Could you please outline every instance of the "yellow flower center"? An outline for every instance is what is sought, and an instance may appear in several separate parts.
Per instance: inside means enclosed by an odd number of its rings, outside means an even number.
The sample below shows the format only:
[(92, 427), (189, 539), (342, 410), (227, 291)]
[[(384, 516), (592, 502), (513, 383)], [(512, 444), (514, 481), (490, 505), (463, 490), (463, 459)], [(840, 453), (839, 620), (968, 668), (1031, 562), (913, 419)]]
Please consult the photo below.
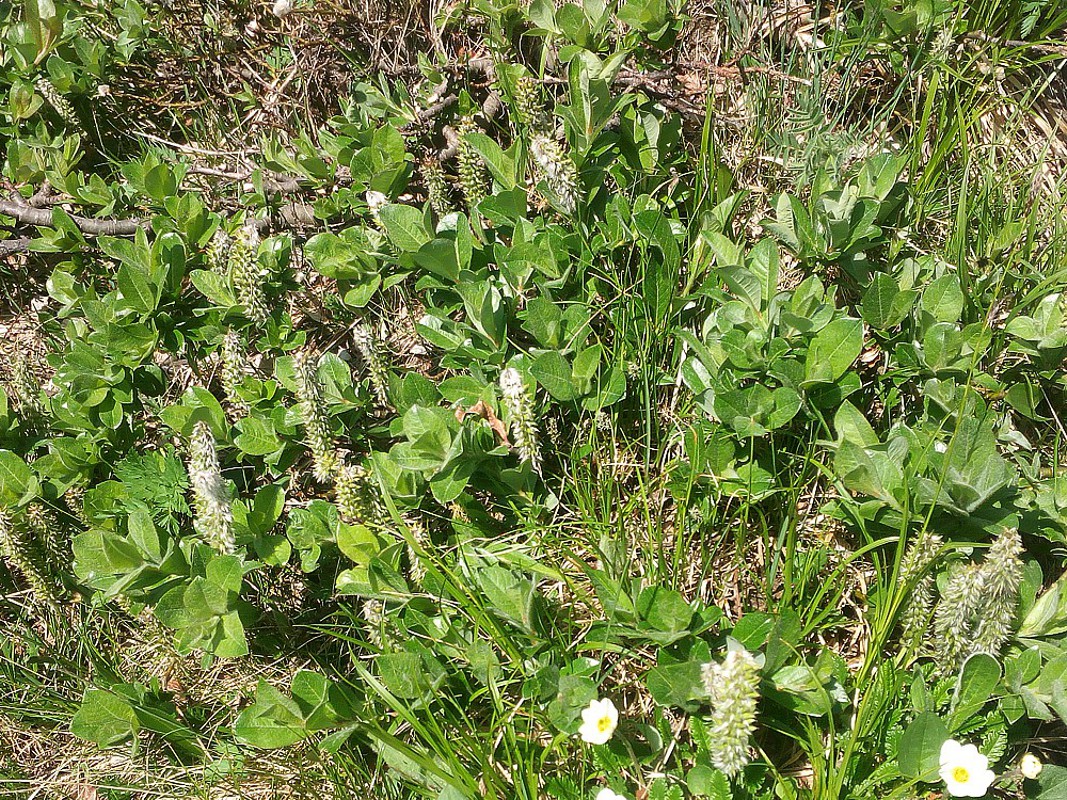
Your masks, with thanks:
[(611, 720), (608, 716), (604, 716), (599, 719), (597, 723), (597, 727), (598, 731), (602, 733), (608, 730), (611, 726)]
[(958, 766), (954, 768), (952, 773), (954, 781), (958, 783), (966, 783), (969, 779), (969, 771), (964, 767)]

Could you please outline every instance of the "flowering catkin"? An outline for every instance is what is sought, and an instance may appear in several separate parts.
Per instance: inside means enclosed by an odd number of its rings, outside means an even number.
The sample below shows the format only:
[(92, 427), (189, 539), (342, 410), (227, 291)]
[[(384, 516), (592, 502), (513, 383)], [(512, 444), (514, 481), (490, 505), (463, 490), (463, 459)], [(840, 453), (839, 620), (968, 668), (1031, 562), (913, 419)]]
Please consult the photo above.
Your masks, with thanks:
[(941, 536), (922, 531), (905, 554), (901, 564), (900, 582), (906, 586), (914, 584), (911, 593), (902, 607), (901, 616), (901, 645), (905, 648), (918, 647), (927, 631), (932, 616), (935, 593), (935, 577), (927, 572), (939, 552), (942, 542)]
[(389, 405), (388, 392), (388, 374), (382, 350), (372, 330), (366, 325), (358, 322), (353, 329), (353, 340), (368, 371), (371, 385), (378, 404), (384, 407)]
[(408, 575), (413, 584), (417, 587), (421, 587), (428, 571), (418, 551), (428, 552), (432, 544), (429, 534), (420, 520), (412, 520), (408, 526), (413, 542), (407, 545)]
[(985, 589), (985, 602), (979, 615), (975, 629), (975, 643), (979, 651), (986, 652), (996, 655), (1011, 634), (1017, 609), (1019, 588), (1022, 581), (1024, 565), (1020, 557), (1023, 549), (1018, 530), (1006, 529), (999, 534), (990, 547), (983, 565)]
[(426, 192), (427, 199), (434, 212), (442, 217), (452, 211), (447, 185), (439, 161), (433, 157), (428, 157), (421, 162), (420, 169), (423, 182)]
[(337, 471), (333, 481), (339, 514), (347, 521), (367, 525), (378, 524), (382, 518), (381, 502), (376, 487), (370, 480), (371, 476), (369, 470), (361, 465), (346, 464)]
[(733, 778), (749, 763), (749, 743), (754, 727), (759, 694), (759, 667), (757, 661), (746, 649), (729, 650), (722, 664), (710, 663), (703, 667), (703, 681), (710, 698), (711, 712), (709, 745), (712, 763), (728, 777)]
[(239, 333), (231, 329), (226, 332), (223, 337), (220, 350), (220, 375), (226, 398), (230, 405), (238, 416), (242, 416), (248, 413), (250, 407), (239, 395), (238, 390), (244, 378), (245, 372), (245, 358), (243, 342)]
[(536, 422), (531, 395), (519, 370), (509, 367), (501, 372), (499, 382), (508, 425), (521, 458), (530, 462), (535, 471), (539, 471), (540, 463)]
[(323, 483), (329, 481), (338, 466), (338, 458), (330, 432), (328, 419), (323, 405), (322, 390), (317, 373), (317, 360), (306, 353), (298, 353), (294, 358), (294, 366), (300, 414), (305, 427), (309, 448), (312, 453), (314, 468), (313, 473), (316, 480)]
[(561, 208), (568, 214), (572, 214), (576, 211), (578, 196), (578, 176), (576, 168), (562, 146), (551, 137), (543, 134), (538, 134), (531, 137), (530, 148), (538, 176), (543, 179), (551, 192), (557, 199)]
[(990, 548), (984, 562), (966, 564), (951, 574), (935, 613), (935, 629), (938, 654), (943, 670), (954, 671), (971, 655), (978, 652), (986, 652), (996, 655), (1010, 634), (1016, 611), (1023, 567), (1020, 557), (1022, 546), (1017, 530), (1006, 529), (1000, 533)]
[(367, 204), (369, 212), (376, 227), (382, 230), (384, 230), (380, 214), (381, 209), (389, 203), (389, 196), (377, 190), (368, 190), (365, 194), (365, 200)]
[(53, 582), (47, 577), (48, 573), (40, 553), (33, 540), (17, 527), (7, 511), (0, 509), (0, 556), (21, 576), (30, 589), (35, 599), (40, 602), (55, 603), (59, 597)]
[(9, 364), (9, 378), (8, 385), (20, 416), (27, 421), (33, 421), (44, 414), (44, 406), (41, 400), (40, 384), (24, 355), (17, 352), (12, 355)]
[(234, 553), (235, 544), (232, 526), (233, 519), (229, 495), (221, 471), (217, 455), (215, 439), (207, 422), (199, 421), (194, 427), (188, 446), (188, 472), (194, 497), (195, 527), (204, 540), (219, 553), (225, 554)]
[(48, 78), (40, 77), (35, 83), (35, 88), (52, 107), (61, 118), (70, 125), (78, 127), (79, 122), (71, 104), (56, 88)]
[(40, 503), (32, 503), (24, 509), (28, 528), (35, 540), (39, 543), (42, 555), (46, 558), (49, 572), (62, 574), (69, 571), (71, 561), (70, 544), (65, 531), (54, 513)]
[(212, 272), (226, 276), (229, 257), (234, 241), (221, 226), (216, 229), (206, 249), (205, 258), (208, 267)]
[(252, 225), (245, 225), (238, 232), (230, 248), (228, 256), (228, 268), (230, 279), (239, 303), (244, 306), (247, 317), (257, 324), (263, 324), (269, 315), (269, 311), (263, 286), (267, 276), (257, 257), (259, 238), (258, 230)]
[(518, 122), (532, 131), (543, 132), (548, 129), (549, 121), (542, 105), (539, 83), (531, 76), (525, 73), (517, 82), (515, 88), (515, 115)]
[(485, 197), (488, 190), (488, 175), (480, 155), (469, 142), (468, 138), (470, 134), (479, 131), (472, 117), (464, 117), (458, 128), (457, 170), (460, 184), (467, 204), (470, 208), (474, 208)]

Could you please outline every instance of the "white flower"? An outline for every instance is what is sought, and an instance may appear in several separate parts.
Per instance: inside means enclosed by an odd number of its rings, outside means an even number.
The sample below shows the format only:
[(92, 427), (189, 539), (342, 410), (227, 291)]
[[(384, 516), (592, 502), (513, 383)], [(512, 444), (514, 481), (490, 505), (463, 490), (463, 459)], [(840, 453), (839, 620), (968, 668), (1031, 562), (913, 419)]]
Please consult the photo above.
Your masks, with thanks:
[(940, 753), (940, 777), (945, 781), (949, 795), (960, 797), (984, 797), (996, 775), (988, 767), (988, 760), (973, 744), (963, 745), (952, 739), (944, 741)]
[(293, 10), (293, 5), (292, 0), (276, 0), (272, 9), (273, 14), (280, 19), (289, 15)]
[(596, 796), (596, 800), (627, 800), (626, 797), (615, 792), (609, 788), (602, 788)]
[(593, 700), (588, 707), (582, 711), (582, 724), (579, 730), (579, 735), (583, 741), (593, 744), (603, 744), (610, 740), (618, 724), (619, 714), (613, 702), (609, 699)]
[(1032, 753), (1028, 752), (1022, 756), (1019, 763), (1019, 767), (1021, 772), (1025, 778), (1033, 780), (1038, 778), (1041, 773), (1043, 768), (1043, 764), (1039, 757)]

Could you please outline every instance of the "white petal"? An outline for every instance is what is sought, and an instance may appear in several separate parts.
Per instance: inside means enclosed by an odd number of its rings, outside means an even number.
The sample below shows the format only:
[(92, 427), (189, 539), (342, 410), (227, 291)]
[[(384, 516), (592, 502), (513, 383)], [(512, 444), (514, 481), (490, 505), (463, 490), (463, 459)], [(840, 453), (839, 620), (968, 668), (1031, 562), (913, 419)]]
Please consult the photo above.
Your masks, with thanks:
[(955, 762), (959, 754), (962, 749), (962, 745), (954, 739), (948, 739), (943, 744), (940, 751), (940, 756), (939, 760), (941, 765), (945, 765), (948, 762)]

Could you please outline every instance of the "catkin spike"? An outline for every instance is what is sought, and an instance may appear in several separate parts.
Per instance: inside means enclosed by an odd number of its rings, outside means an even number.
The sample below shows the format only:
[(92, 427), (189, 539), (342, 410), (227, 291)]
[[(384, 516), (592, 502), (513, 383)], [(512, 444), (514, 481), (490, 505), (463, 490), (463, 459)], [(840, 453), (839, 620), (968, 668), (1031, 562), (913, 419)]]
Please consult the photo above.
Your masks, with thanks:
[(420, 169), (429, 204), (433, 211), (441, 217), (453, 211), (449, 197), (449, 189), (439, 162), (436, 158), (428, 157), (421, 162)]
[(381, 502), (377, 488), (371, 480), (371, 475), (368, 469), (361, 465), (346, 465), (338, 470), (334, 480), (335, 494), (339, 513), (346, 521), (368, 525), (380, 524), (383, 517)]
[(221, 362), (220, 376), (226, 398), (230, 405), (238, 416), (245, 416), (249, 410), (248, 404), (240, 397), (238, 390), (244, 378), (245, 372), (245, 360), (244, 345), (240, 335), (237, 331), (231, 329), (227, 331), (223, 338), (220, 350)]
[(366, 624), (368, 641), (371, 645), (380, 649), (384, 644), (387, 630), (386, 626), (385, 605), (383, 601), (375, 598), (369, 598), (363, 601), (362, 615)]
[(65, 574), (69, 572), (71, 564), (70, 544), (63, 527), (52, 512), (40, 503), (31, 503), (25, 510), (27, 526), (33, 537), (39, 543), (42, 553), (47, 561), (50, 574)]
[(703, 681), (710, 697), (711, 713), (710, 738), (710, 754), (712, 763), (728, 777), (733, 778), (750, 762), (749, 749), (751, 735), (754, 729), (759, 695), (759, 666), (755, 658), (744, 648), (728, 652), (722, 664), (710, 663), (703, 667)]
[(7, 511), (0, 509), (0, 556), (21, 576), (30, 589), (35, 600), (42, 603), (55, 604), (59, 596), (53, 581), (48, 578), (49, 572), (43, 562), (41, 553), (25, 530), (20, 529)]
[(316, 480), (323, 483), (328, 482), (338, 468), (339, 461), (329, 427), (329, 422), (323, 405), (322, 390), (317, 373), (317, 360), (306, 353), (298, 353), (294, 358), (294, 367), (297, 386), (297, 398), (314, 464), (313, 474)]
[(521, 458), (530, 462), (535, 471), (540, 471), (540, 460), (536, 422), (531, 395), (519, 370), (509, 367), (501, 372), (499, 382), (508, 425)]
[(65, 122), (74, 127), (80, 127), (79, 121), (70, 102), (60, 93), (49, 79), (44, 77), (39, 77), (35, 83), (35, 88)]
[(927, 571), (936, 558), (942, 543), (941, 536), (924, 531), (915, 540), (902, 560), (900, 580), (905, 586), (914, 583), (912, 591), (902, 608), (901, 615), (901, 647), (907, 649), (919, 647), (928, 628), (934, 611), (935, 585), (934, 576)]
[(365, 200), (368, 206), (369, 212), (376, 227), (384, 231), (384, 229), (380, 214), (381, 209), (389, 203), (389, 196), (377, 190), (368, 190), (365, 195)]
[(549, 125), (549, 120), (542, 103), (539, 83), (531, 75), (525, 74), (518, 80), (515, 89), (515, 113), (518, 122), (532, 131), (543, 133), (547, 132)]
[[(407, 548), (408, 568), (408, 575), (414, 585), (418, 587), (422, 587), (427, 571), (426, 567), (416, 548), (410, 544)], [(424, 525), (416, 519), (408, 525), (413, 539), (419, 550), (428, 552), (432, 545), (432, 541)]]
[(259, 325), (264, 324), (269, 314), (264, 287), (267, 276), (257, 257), (259, 238), (258, 230), (252, 225), (245, 225), (238, 232), (230, 248), (228, 258), (228, 269), (231, 282), (238, 300), (242, 304), (249, 319)]
[(561, 208), (568, 214), (573, 214), (577, 208), (578, 194), (578, 173), (573, 163), (562, 146), (548, 135), (539, 134), (531, 137), (530, 150), (538, 176), (543, 179), (551, 192), (557, 199)]
[(457, 131), (459, 138), (457, 157), (459, 182), (463, 192), (468, 207), (475, 208), (487, 194), (489, 184), (487, 171), (480, 155), (471, 145), (468, 138), (470, 134), (478, 131), (478, 127), (472, 118), (468, 116), (463, 118)]
[(370, 327), (362, 323), (357, 323), (353, 329), (353, 340), (368, 370), (371, 386), (378, 404), (384, 407), (389, 406), (388, 389), (388, 374), (382, 347)]
[(217, 455), (215, 438), (206, 422), (200, 421), (194, 427), (188, 446), (188, 472), (194, 497), (195, 527), (205, 541), (219, 553), (230, 554), (236, 549), (232, 527), (233, 519), (229, 493), (222, 475)]
[(41, 399), (40, 383), (34, 374), (27, 359), (23, 353), (15, 352), (9, 362), (9, 375), (8, 386), (20, 417), (27, 422), (34, 422), (44, 415), (44, 405)]
[(72, 518), (79, 523), (87, 527), (89, 526), (89, 520), (84, 508), (84, 502), (86, 491), (85, 485), (80, 484), (72, 484), (64, 493), (64, 501)]
[(227, 275), (229, 258), (234, 241), (220, 224), (214, 233), (207, 247), (205, 255), (207, 265), (211, 271), (221, 275)]
[(1023, 564), (1020, 557), (1022, 546), (1017, 530), (1007, 529), (1001, 532), (990, 548), (984, 562), (966, 564), (951, 574), (935, 613), (935, 627), (939, 660), (946, 671), (955, 671), (972, 654), (984, 651), (996, 656), (1010, 634), (1018, 603), (1018, 592), (1022, 577)]

